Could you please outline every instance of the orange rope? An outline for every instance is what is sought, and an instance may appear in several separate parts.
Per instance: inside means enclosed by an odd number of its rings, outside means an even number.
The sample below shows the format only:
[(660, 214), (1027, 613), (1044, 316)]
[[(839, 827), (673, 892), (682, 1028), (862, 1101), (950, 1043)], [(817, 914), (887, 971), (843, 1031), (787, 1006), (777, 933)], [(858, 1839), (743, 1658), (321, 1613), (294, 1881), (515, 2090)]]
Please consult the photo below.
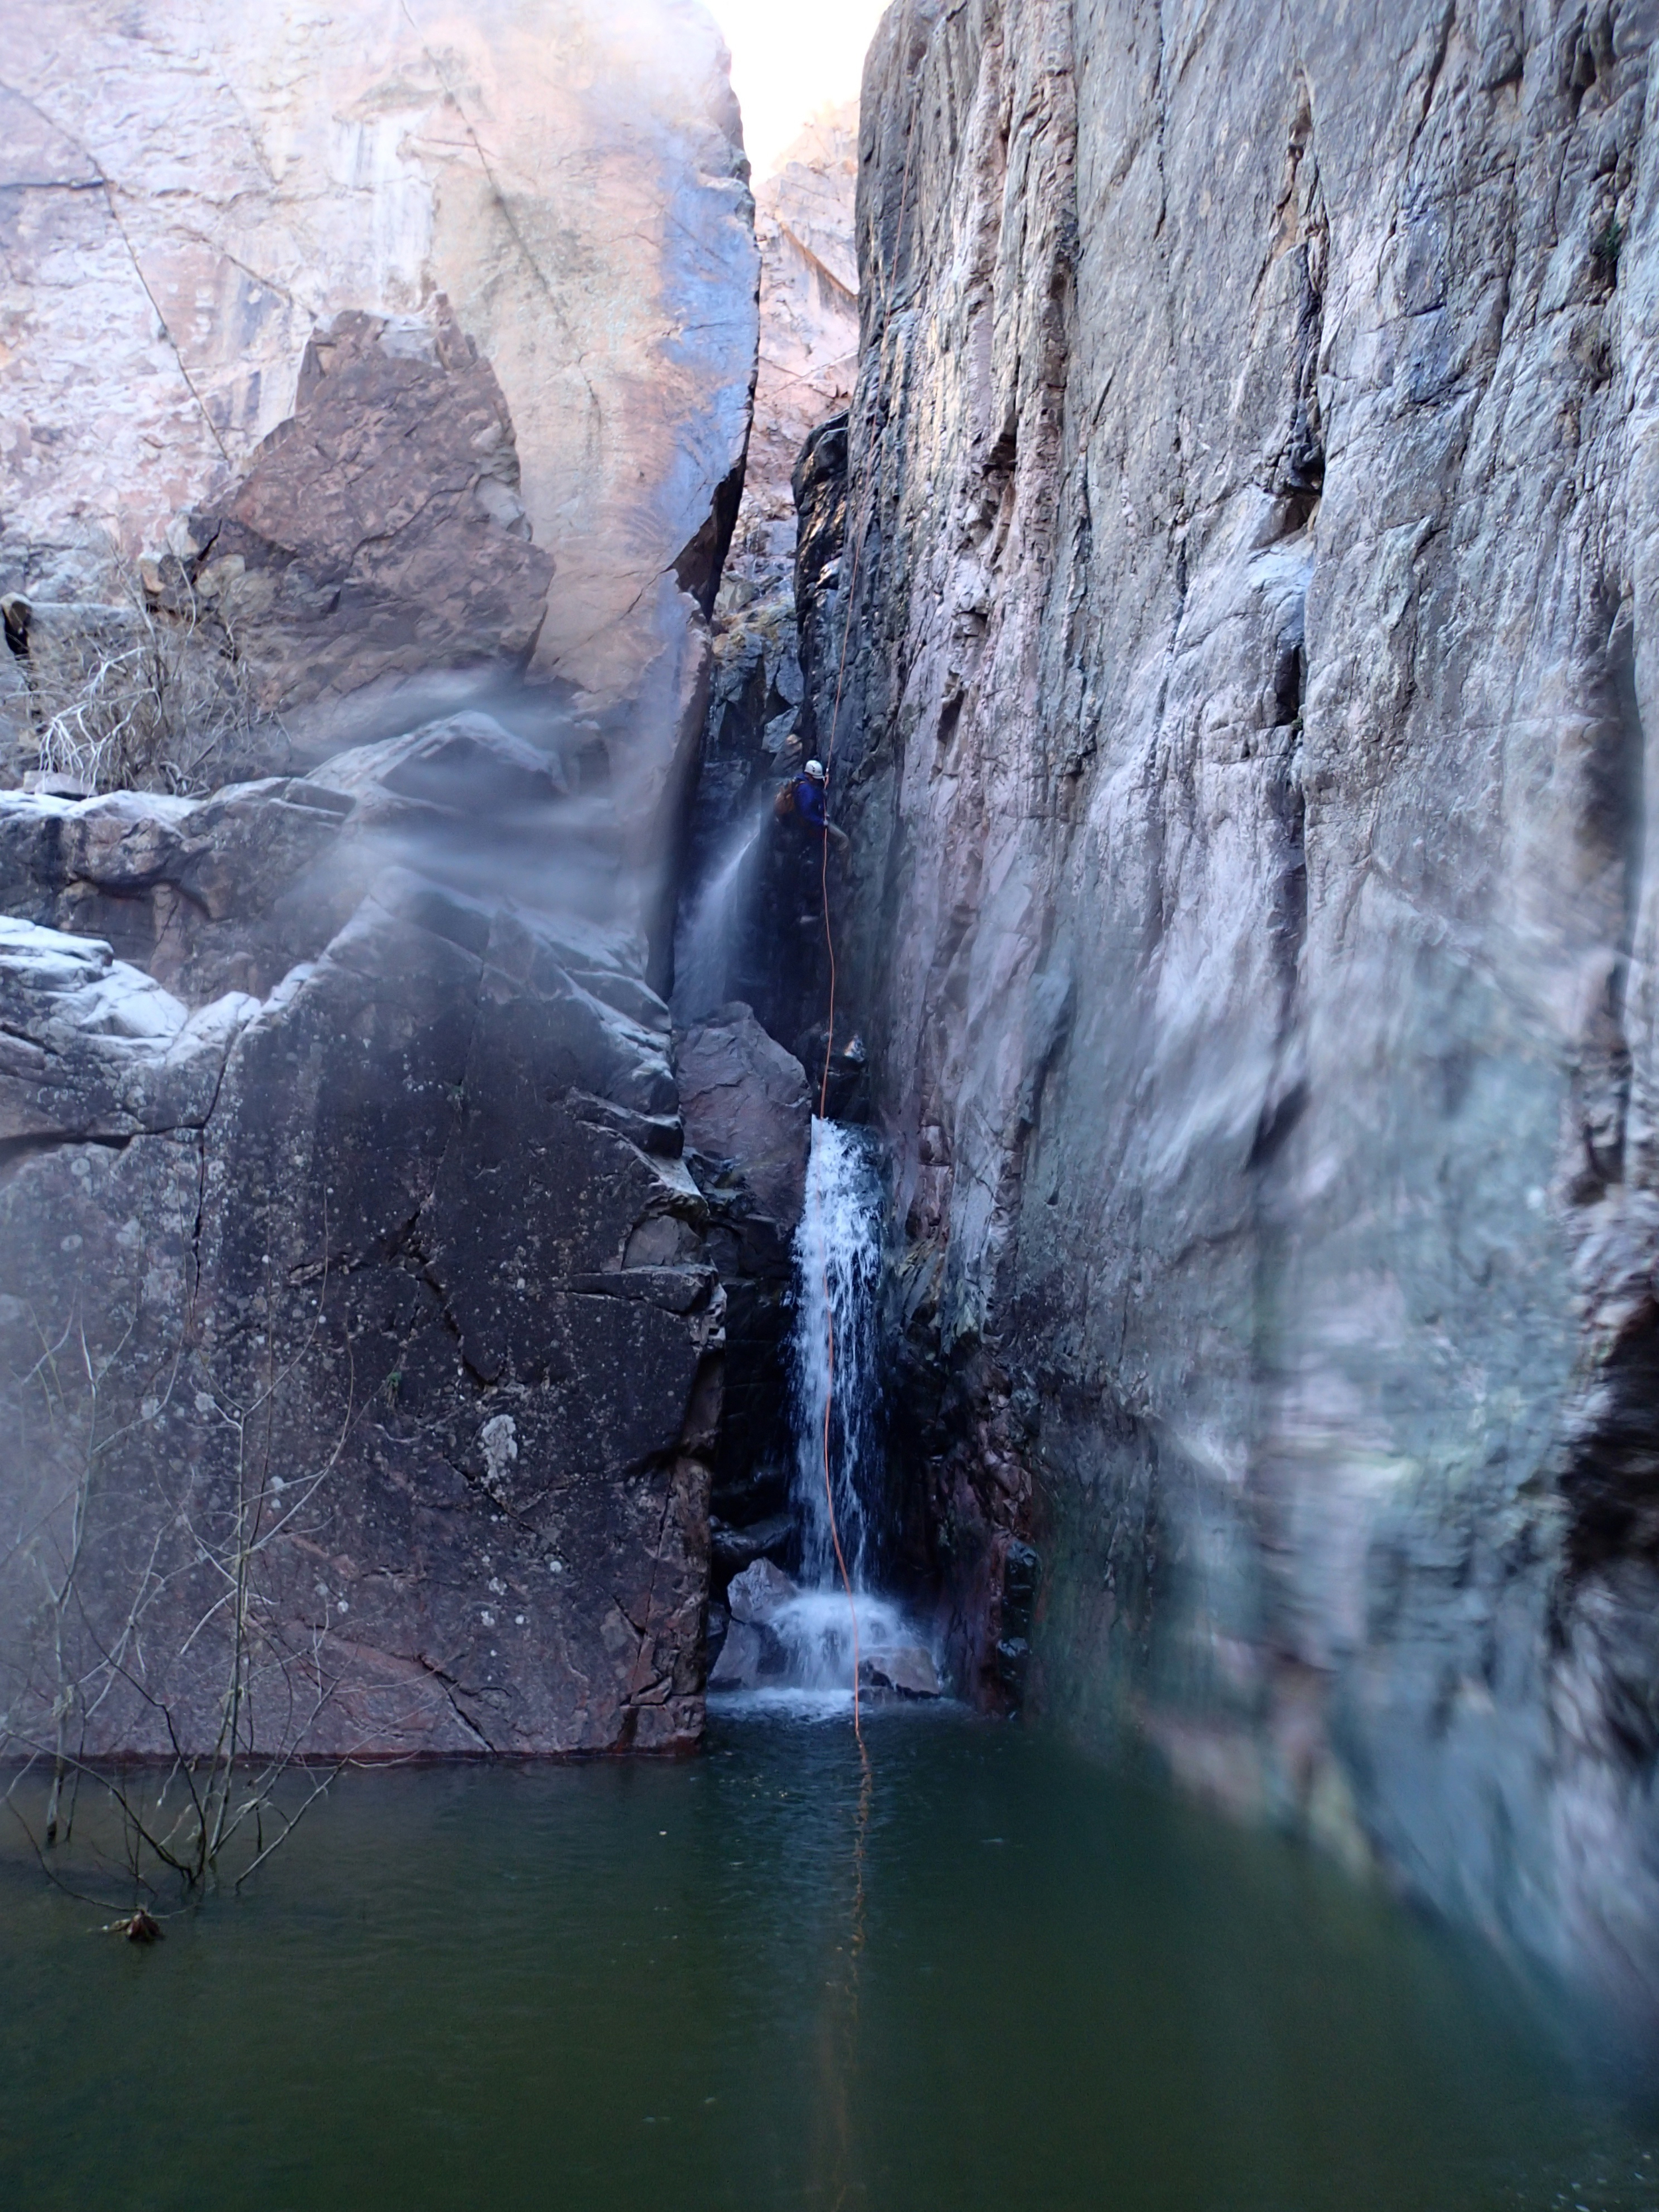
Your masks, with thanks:
[[(863, 1756), (860, 1682), (860, 1650), (856, 1601), (840, 1536), (833, 1490), (831, 1432), (836, 1354), (833, 1310), (830, 1297), (826, 1247), (821, 1200), (817, 1225), (821, 1283), (826, 1319), (828, 1366), (822, 1449), (823, 1469), (832, 1545), (848, 1605), (852, 1634), (854, 1730)], [(820, 1086), (819, 1118), (827, 1118), (827, 1093), (836, 1018), (838, 974), (828, 883), (829, 836), (827, 828), (821, 842), (821, 890), (825, 942), (830, 969), (825, 1051)], [(846, 595), (847, 611), (824, 763), (826, 798), (836, 741), (864, 531), (854, 532), (851, 568)], [(899, 213), (894, 243), (894, 266), (902, 250), (919, 94), (913, 100), (908, 125)], [(884, 345), (891, 283), (883, 286), (882, 341)], [(850, 489), (852, 416), (848, 415), (848, 471)], [(870, 496), (873, 498), (876, 478), (872, 474)]]

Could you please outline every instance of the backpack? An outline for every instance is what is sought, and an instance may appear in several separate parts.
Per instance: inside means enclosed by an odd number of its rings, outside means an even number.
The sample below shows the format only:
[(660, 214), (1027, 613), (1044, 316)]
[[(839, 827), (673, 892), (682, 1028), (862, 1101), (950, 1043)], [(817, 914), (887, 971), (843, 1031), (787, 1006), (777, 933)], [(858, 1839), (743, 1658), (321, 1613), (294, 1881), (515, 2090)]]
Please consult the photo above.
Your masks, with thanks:
[(793, 777), (782, 786), (775, 797), (773, 810), (775, 819), (785, 822), (796, 813), (794, 789), (796, 780)]

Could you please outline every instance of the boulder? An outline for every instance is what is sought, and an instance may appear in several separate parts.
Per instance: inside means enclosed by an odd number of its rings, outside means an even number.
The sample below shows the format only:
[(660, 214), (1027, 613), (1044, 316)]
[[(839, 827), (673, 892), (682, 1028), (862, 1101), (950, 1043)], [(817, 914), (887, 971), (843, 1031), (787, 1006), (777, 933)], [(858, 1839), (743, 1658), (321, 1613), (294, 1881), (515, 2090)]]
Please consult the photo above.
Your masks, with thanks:
[(732, 1620), (708, 1679), (708, 1687), (712, 1691), (754, 1688), (758, 1683), (769, 1639), (761, 1626), (739, 1620)]
[(388, 318), (349, 310), (315, 328), (301, 362), (294, 412), (260, 443), (234, 490), (191, 514), (184, 532), (188, 556), (181, 575), (193, 599), (234, 594), (237, 648), (256, 664), (261, 691), (290, 712), (436, 669), (526, 665), (545, 619), (554, 558), (531, 541), (514, 425), (495, 374), (441, 296), (428, 313)]
[(860, 1682), (872, 1688), (889, 1690), (907, 1698), (933, 1698), (942, 1695), (942, 1687), (932, 1654), (922, 1645), (909, 1645), (864, 1651), (860, 1659)]
[(769, 1626), (783, 1606), (799, 1595), (798, 1584), (770, 1559), (759, 1557), (732, 1580), (726, 1595), (732, 1622), (761, 1627)]
[(710, 1207), (709, 1256), (720, 1269), (727, 1304), (726, 1411), (715, 1462), (715, 1505), (724, 1526), (716, 1547), (716, 1572), (732, 1572), (787, 1540), (787, 1489), (792, 1446), (787, 1427), (792, 1234), (801, 1205), (811, 1137), (811, 1103), (800, 1064), (765, 1033), (746, 1006), (736, 1003), (718, 1009), (710, 1020), (675, 1032), (676, 1062), (693, 1169)]
[(714, 1158), (730, 1158), (738, 1164), (761, 1212), (790, 1231), (801, 1212), (811, 1144), (811, 1103), (802, 1064), (764, 1031), (747, 1006), (733, 1002), (676, 1037), (675, 1058), (688, 1139), (696, 1150)]

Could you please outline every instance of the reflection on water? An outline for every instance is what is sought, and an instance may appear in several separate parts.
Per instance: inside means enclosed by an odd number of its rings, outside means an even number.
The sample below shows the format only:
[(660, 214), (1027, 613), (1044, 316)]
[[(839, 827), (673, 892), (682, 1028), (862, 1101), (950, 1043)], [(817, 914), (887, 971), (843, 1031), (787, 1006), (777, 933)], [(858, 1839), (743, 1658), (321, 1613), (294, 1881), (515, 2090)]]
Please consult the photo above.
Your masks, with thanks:
[(1030, 1735), (931, 1709), (869, 1716), (870, 1795), (849, 1730), (769, 1716), (754, 1705), (717, 1718), (707, 1756), (682, 1763), (398, 1771), (348, 1776), (240, 1903), (216, 1903), (149, 1953), (89, 1933), (86, 1910), (46, 1889), (20, 1844), (0, 1840), (0, 2203), (27, 2210), (469, 2207), (742, 2208), (866, 2206), (885, 2212), (1056, 2208), (1158, 2212), (1480, 2212), (1480, 2207), (1653, 2207), (1651, 2135), (1584, 2086), (1493, 1967), (1285, 1844), (1243, 1834), (1079, 1765)]

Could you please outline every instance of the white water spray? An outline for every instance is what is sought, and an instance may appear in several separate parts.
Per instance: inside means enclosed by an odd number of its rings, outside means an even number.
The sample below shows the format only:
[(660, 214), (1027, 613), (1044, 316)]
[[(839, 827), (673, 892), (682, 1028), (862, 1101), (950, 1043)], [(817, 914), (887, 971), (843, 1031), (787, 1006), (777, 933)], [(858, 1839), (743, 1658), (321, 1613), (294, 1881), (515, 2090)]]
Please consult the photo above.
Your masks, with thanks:
[(757, 848), (764, 817), (758, 817), (741, 828), (715, 871), (704, 885), (681, 927), (677, 945), (673, 999), (676, 1015), (682, 1022), (694, 1022), (726, 1001), (732, 962), (743, 911), (747, 866)]

